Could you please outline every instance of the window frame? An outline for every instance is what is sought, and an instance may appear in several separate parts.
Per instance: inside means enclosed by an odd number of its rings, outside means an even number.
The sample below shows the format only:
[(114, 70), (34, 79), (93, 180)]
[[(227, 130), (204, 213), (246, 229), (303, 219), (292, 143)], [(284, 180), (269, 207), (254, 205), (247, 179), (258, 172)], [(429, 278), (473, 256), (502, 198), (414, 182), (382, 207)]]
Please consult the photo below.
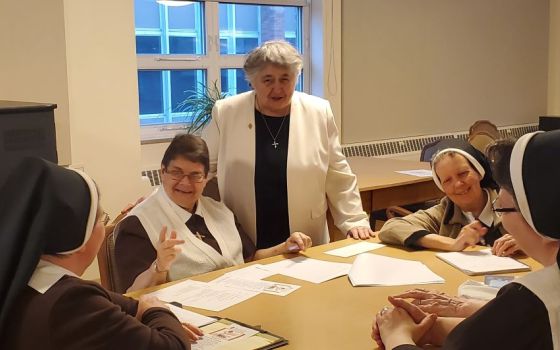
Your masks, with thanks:
[[(137, 54), (137, 71), (144, 70), (190, 70), (201, 69), (206, 71), (206, 83), (216, 81), (221, 89), (221, 70), (231, 68), (242, 68), (245, 56), (244, 54), (236, 55), (220, 55), (219, 7), (220, 3), (251, 5), (297, 6), (302, 8), (302, 26), (301, 39), (302, 43), (303, 69), (305, 76), (303, 83), (303, 91), (309, 92), (311, 79), (310, 58), (310, 6), (307, 0), (267, 0), (207, 1), (202, 0), (205, 26), (203, 30), (206, 55), (172, 54)], [(141, 144), (169, 141), (178, 132), (184, 131), (187, 127), (186, 123), (168, 123), (164, 124), (145, 125), (140, 127)], [(164, 107), (169, 108), (164, 100)], [(140, 124), (140, 114), (137, 120)]]

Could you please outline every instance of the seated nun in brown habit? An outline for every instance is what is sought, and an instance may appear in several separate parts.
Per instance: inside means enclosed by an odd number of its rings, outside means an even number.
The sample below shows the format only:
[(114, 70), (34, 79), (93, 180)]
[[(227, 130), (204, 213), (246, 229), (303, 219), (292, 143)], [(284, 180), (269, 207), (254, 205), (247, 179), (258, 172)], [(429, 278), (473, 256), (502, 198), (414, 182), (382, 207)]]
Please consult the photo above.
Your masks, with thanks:
[(116, 227), (115, 257), (119, 279), (120, 291), (140, 289), (243, 263), (249, 261), (286, 253), (293, 253), (310, 247), (312, 243), (310, 237), (300, 232), (292, 232), (284, 242), (268, 248), (256, 249), (255, 245), (238, 225), (231, 210), (223, 203), (202, 195), (208, 180), (209, 164), (209, 155), (207, 146), (204, 140), (197, 136), (188, 134), (182, 134), (175, 137), (165, 152), (161, 163), (162, 185), (147, 198), (135, 207)]
[(197, 328), (186, 329), (160, 300), (153, 297), (144, 297), (137, 301), (106, 290), (97, 283), (83, 280), (79, 278), (94, 259), (105, 236), (103, 220), (106, 215), (100, 207), (98, 191), (92, 179), (84, 173), (67, 169), (37, 158), (25, 158), (14, 171), (0, 190), (0, 245), (3, 250), (0, 259), (0, 348), (13, 350), (22, 349), (81, 349), (190, 349), (189, 337), (197, 338), (192, 332), (201, 333)]

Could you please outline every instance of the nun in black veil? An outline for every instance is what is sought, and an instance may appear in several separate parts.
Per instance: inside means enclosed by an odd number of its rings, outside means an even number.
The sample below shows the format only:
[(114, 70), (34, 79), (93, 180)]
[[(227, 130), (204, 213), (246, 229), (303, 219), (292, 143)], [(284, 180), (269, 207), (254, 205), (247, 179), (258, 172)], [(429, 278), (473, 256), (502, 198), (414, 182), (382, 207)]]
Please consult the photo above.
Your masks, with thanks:
[(100, 207), (98, 191), (92, 179), (82, 172), (66, 169), (44, 160), (36, 158), (25, 158), (14, 171), (0, 190), (0, 276), (0, 343), (3, 349), (189, 349), (189, 338), (192, 331), (186, 330), (162, 302), (155, 298), (146, 297), (137, 301), (105, 290), (99, 285), (79, 278), (94, 259), (104, 238), (103, 212)]
[(375, 317), (372, 336), (378, 344), (388, 349), (417, 349), (422, 345), (429, 343), (447, 349), (560, 349), (560, 220), (558, 216), (560, 205), (560, 130), (548, 132), (539, 132), (523, 135), (516, 143), (504, 141), (492, 146), (488, 153), (492, 164), (494, 177), (501, 188), (498, 199), (493, 205), (493, 210), (502, 214), (502, 223), (526, 253), (543, 265), (542, 269), (529, 273), (501, 288), (496, 298), (486, 304), (471, 316), (465, 319), (440, 317), (422, 311), (416, 306), (402, 299), (388, 298), (395, 308), (383, 308)]

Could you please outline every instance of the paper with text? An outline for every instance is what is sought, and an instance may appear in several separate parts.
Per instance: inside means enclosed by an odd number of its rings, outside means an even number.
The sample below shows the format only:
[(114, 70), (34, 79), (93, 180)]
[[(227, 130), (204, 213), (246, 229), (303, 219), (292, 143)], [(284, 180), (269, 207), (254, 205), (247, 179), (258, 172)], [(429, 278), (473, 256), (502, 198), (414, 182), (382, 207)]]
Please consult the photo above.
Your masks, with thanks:
[(184, 309), (171, 304), (166, 304), (179, 320), (182, 323), (188, 323), (193, 325), (199, 327), (209, 324), (216, 321), (216, 319), (211, 317), (206, 316)]
[(257, 292), (240, 289), (231, 289), (223, 286), (190, 280), (186, 280), (171, 286), (148, 294), (153, 295), (167, 302), (177, 302), (185, 306), (194, 307), (214, 311), (220, 311), (260, 294)]
[(261, 280), (264, 278), (269, 277), (275, 274), (275, 273), (267, 270), (262, 267), (265, 265), (258, 264), (254, 264), (249, 266), (239, 269), (231, 271), (225, 274), (226, 275), (233, 276), (241, 278), (256, 280)]
[(281, 296), (285, 296), (300, 288), (298, 285), (275, 282), (269, 281), (245, 279), (246, 278), (239, 278), (236, 276), (228, 275), (226, 274), (210, 282), (212, 284), (217, 284), (229, 288), (236, 289), (234, 288), (246, 289), (252, 291)]

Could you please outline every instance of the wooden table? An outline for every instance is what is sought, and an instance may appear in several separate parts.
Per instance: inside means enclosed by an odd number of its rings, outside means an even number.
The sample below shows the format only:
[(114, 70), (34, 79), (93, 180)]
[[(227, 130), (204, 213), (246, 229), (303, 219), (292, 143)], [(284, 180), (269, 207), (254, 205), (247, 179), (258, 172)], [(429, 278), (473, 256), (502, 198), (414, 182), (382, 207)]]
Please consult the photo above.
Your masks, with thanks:
[(396, 205), (398, 206), (422, 202), (434, 199), (440, 198), (444, 195), (437, 187), (431, 177), (419, 177), (397, 173), (394, 171), (425, 169), (430, 169), (429, 162), (411, 161), (387, 158), (371, 157), (350, 157), (347, 158), (352, 170), (357, 177), (359, 189), (364, 210), (369, 214), (373, 211), (384, 209), (390, 206)]
[[(218, 314), (204, 310), (188, 308), (196, 312), (207, 315), (217, 315), (230, 318), (252, 325), (261, 325), (263, 329), (287, 338), (290, 344), (282, 349), (315, 350), (342, 349), (373, 349), (377, 347), (370, 337), (372, 320), (376, 312), (388, 304), (387, 297), (415, 287), (436, 289), (455, 295), (460, 284), (469, 279), (483, 281), (482, 277), (470, 277), (435, 257), (435, 253), (427, 250), (410, 252), (403, 249), (392, 247), (385, 247), (374, 251), (376, 254), (421, 261), (428, 266), (431, 270), (445, 279), (447, 283), (415, 286), (375, 287), (353, 287), (345, 276), (319, 284), (312, 283), (280, 275), (271, 276), (266, 280), (295, 284), (303, 287), (285, 297), (262, 294), (222, 311)], [(304, 254), (310, 257), (330, 261), (351, 263), (355, 257), (339, 258), (324, 254), (324, 251), (354, 243), (354, 240), (347, 239), (311, 248)], [(192, 279), (203, 281), (210, 281), (235, 268), (229, 268), (198, 276)], [(284, 259), (282, 255), (258, 261), (265, 264)], [(534, 260), (527, 258), (521, 260), (535, 269), (539, 266)], [(142, 292), (135, 292), (131, 296), (139, 296)], [(160, 286), (145, 291), (161, 288)]]

